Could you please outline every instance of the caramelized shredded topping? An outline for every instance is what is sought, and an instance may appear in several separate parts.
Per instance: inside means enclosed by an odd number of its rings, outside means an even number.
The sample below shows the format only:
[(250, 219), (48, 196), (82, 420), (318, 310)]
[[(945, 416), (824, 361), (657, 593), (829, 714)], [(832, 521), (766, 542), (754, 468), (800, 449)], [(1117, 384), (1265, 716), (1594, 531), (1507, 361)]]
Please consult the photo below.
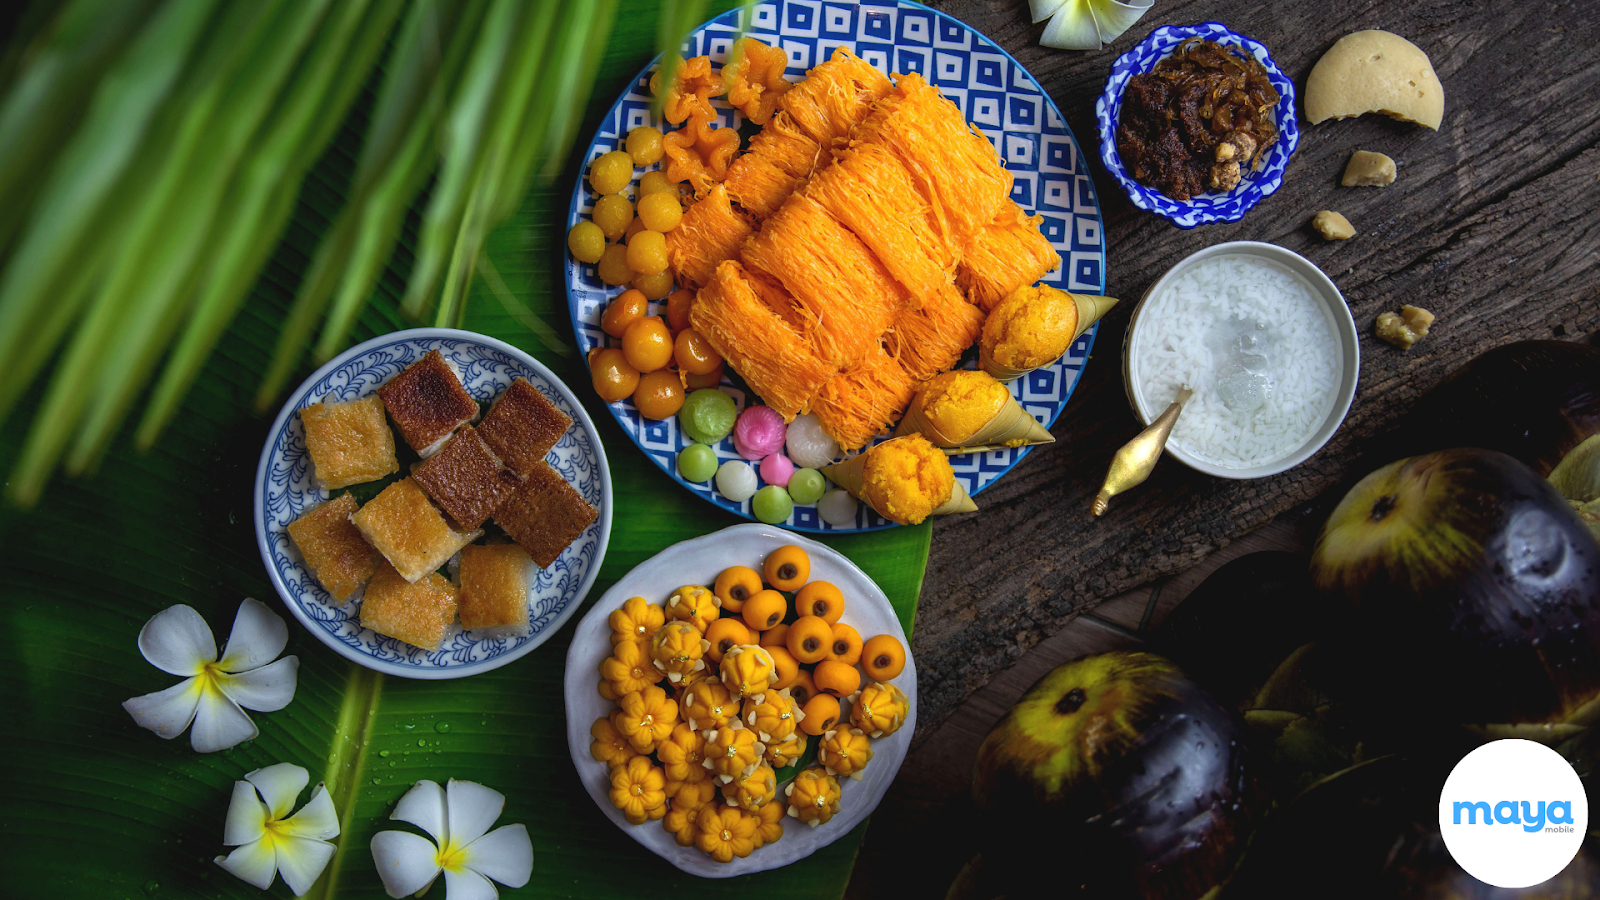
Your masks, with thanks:
[(1258, 165), (1279, 138), (1272, 112), (1280, 98), (1262, 65), (1242, 49), (1192, 37), (1148, 72), (1131, 77), (1127, 85), (1117, 131), (1117, 150), (1135, 179), (1181, 202), (1208, 190), (1229, 190), (1238, 180), (1241, 167), (1246, 173)]

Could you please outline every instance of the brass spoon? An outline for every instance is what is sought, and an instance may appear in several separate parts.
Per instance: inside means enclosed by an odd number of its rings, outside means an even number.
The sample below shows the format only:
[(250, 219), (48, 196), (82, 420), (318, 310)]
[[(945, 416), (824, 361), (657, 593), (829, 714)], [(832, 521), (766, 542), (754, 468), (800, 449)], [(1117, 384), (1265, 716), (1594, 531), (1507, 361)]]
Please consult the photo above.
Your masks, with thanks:
[(1192, 389), (1183, 388), (1174, 400), (1157, 419), (1115, 453), (1103, 486), (1093, 502), (1092, 514), (1098, 517), (1106, 511), (1111, 497), (1134, 487), (1146, 480), (1156, 465), (1184, 404), (1192, 395)]

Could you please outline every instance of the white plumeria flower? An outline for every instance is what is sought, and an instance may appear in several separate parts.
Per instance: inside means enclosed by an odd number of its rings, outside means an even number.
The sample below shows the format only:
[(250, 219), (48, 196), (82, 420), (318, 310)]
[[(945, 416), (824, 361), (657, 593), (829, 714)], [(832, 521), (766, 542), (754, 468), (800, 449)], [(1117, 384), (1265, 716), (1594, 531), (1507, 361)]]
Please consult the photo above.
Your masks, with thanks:
[(272, 662), (287, 645), (287, 627), (283, 619), (259, 602), (248, 598), (240, 606), (225, 650), (219, 658), (212, 632), (198, 612), (186, 605), (174, 605), (150, 618), (139, 634), (138, 647), (147, 661), (163, 671), (187, 678), (171, 688), (127, 700), (122, 704), (137, 724), (168, 740), (177, 737), (193, 724), (191, 743), (194, 750), (205, 753), (226, 749), (256, 737), (260, 731), (240, 707), (267, 712), (283, 709), (294, 697), (299, 660), (294, 655)]
[(271, 886), (276, 873), (297, 896), (304, 895), (312, 886), (335, 854), (335, 846), (328, 841), (340, 833), (336, 810), (323, 784), (319, 782), (306, 804), (292, 816), (288, 815), (297, 797), (309, 781), (307, 770), (287, 762), (252, 771), (235, 783), (225, 825), (223, 845), (237, 847), (228, 855), (215, 857), (215, 862), (236, 877), (264, 891)]
[(515, 888), (530, 881), (533, 862), (532, 842), (524, 825), (515, 824), (488, 831), (503, 811), (505, 796), (479, 783), (450, 779), (447, 789), (430, 780), (419, 781), (401, 798), (390, 818), (419, 826), (436, 840), (437, 844), (412, 833), (386, 830), (375, 835), (370, 846), (379, 875), (390, 898), (400, 898), (426, 890), (443, 871), (446, 880), (446, 900), (493, 900), (499, 895), (491, 880)]
[(1044, 0), (1030, 0), (1033, 22), (1051, 19), (1040, 39), (1043, 46), (1061, 49), (1099, 51), (1133, 26), (1151, 8), (1152, 0)]

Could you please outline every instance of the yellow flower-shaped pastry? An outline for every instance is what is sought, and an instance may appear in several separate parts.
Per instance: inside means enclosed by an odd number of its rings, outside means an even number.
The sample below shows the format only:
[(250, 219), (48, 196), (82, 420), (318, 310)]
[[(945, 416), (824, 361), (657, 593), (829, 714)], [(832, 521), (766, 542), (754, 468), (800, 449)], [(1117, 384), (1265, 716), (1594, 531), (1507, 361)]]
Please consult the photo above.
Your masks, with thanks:
[(646, 650), (647, 645), (631, 640), (625, 640), (613, 646), (613, 655), (602, 661), (599, 667), (600, 674), (611, 693), (610, 699), (616, 700), (627, 694), (637, 692), (661, 680), (663, 673), (652, 662)]
[(794, 733), (803, 713), (796, 707), (788, 690), (769, 690), (745, 699), (743, 705), (745, 723), (758, 734), (759, 739), (766, 744), (780, 743), (789, 739)]
[(623, 696), (618, 702), (620, 711), (616, 725), (637, 752), (644, 754), (653, 752), (660, 742), (668, 738), (679, 721), (677, 703), (668, 697), (660, 687), (650, 686), (641, 691)]
[(764, 125), (776, 110), (780, 97), (793, 86), (783, 76), (789, 61), (787, 52), (781, 48), (770, 46), (752, 37), (744, 37), (735, 44), (735, 61), (722, 69), (722, 79), (727, 88), (728, 103), (739, 109), (753, 124)]
[(702, 809), (696, 824), (697, 829), (696, 846), (720, 863), (729, 863), (736, 856), (742, 858), (747, 857), (755, 848), (755, 840), (759, 822), (757, 817), (736, 807), (711, 805)]
[(612, 630), (611, 641), (613, 645), (629, 639), (647, 644), (664, 622), (664, 609), (659, 605), (651, 603), (642, 597), (633, 597), (626, 601), (623, 606), (611, 613), (608, 620)]
[(704, 586), (694, 585), (684, 585), (675, 590), (668, 598), (665, 607), (667, 622), (682, 621), (690, 623), (703, 635), (720, 614), (720, 602), (712, 591)]
[(773, 659), (766, 649), (758, 645), (750, 644), (733, 647), (725, 653), (720, 668), (721, 679), (733, 696), (742, 698), (764, 693), (778, 678)]
[(696, 821), (701, 808), (685, 811), (670, 807), (662, 819), (664, 829), (673, 835), (676, 842), (679, 846), (687, 847), (694, 845), (698, 832)]
[(804, 752), (807, 746), (806, 735), (797, 731), (785, 740), (768, 744), (763, 758), (776, 769), (781, 769), (793, 764)]
[(705, 667), (704, 655), (711, 645), (694, 625), (683, 621), (671, 621), (658, 630), (651, 643), (651, 652), (654, 668), (665, 674), (672, 683), (680, 682), (685, 675)]
[(653, 765), (647, 757), (637, 756), (611, 772), (609, 798), (613, 805), (633, 824), (641, 824), (650, 819), (661, 819), (666, 813), (665, 777), (661, 769)]
[(713, 125), (714, 116), (704, 116), (696, 111), (682, 128), (664, 135), (663, 150), (666, 157), (665, 171), (668, 179), (674, 183), (689, 181), (697, 197), (704, 197), (714, 185), (725, 180), (733, 156), (738, 150), (740, 141), (738, 132), (731, 128), (718, 128)]
[(821, 769), (810, 767), (799, 773), (786, 788), (787, 813), (813, 827), (828, 822), (839, 809), (841, 791), (837, 778)]
[(756, 836), (757, 840), (757, 848), (768, 844), (777, 842), (783, 836), (783, 829), (782, 820), (785, 814), (786, 804), (779, 802), (773, 802), (765, 805), (757, 812), (758, 824)]
[(884, 737), (896, 732), (904, 722), (909, 710), (909, 700), (901, 689), (889, 683), (875, 682), (862, 689), (857, 697), (850, 714), (851, 723), (874, 739)]
[[(676, 781), (668, 780), (666, 789), (672, 809), (690, 812), (696, 811), (707, 804), (713, 802), (717, 795), (717, 781), (708, 777), (700, 781)], [(702, 767), (701, 772), (707, 771)]]
[(698, 782), (707, 779), (709, 773), (704, 766), (705, 757), (705, 742), (701, 735), (686, 723), (680, 723), (673, 730), (669, 738), (658, 746), (657, 755), (670, 782)]
[(717, 775), (721, 783), (727, 783), (751, 770), (762, 759), (765, 749), (754, 732), (743, 727), (736, 718), (728, 726), (704, 732), (706, 761), (704, 765)]
[(824, 734), (818, 748), (817, 758), (829, 775), (847, 776), (858, 782), (861, 778), (861, 772), (873, 757), (870, 740), (860, 728), (838, 728)]
[(723, 796), (727, 803), (754, 812), (765, 806), (775, 797), (777, 788), (775, 774), (772, 768), (762, 761), (745, 773), (722, 785)]
[(720, 680), (710, 679), (690, 685), (684, 691), (682, 701), (682, 715), (696, 731), (721, 728), (737, 717), (739, 710), (739, 701)]
[(593, 740), (590, 747), (592, 758), (606, 763), (609, 769), (614, 769), (638, 755), (627, 738), (616, 727), (610, 718), (599, 718), (592, 724), (590, 731)]
[(714, 110), (709, 101), (711, 97), (722, 95), (725, 91), (721, 74), (712, 70), (708, 56), (699, 56), (680, 62), (669, 87), (663, 94), (659, 70), (652, 77), (650, 85), (653, 94), (661, 98), (664, 116), (670, 124), (680, 124), (693, 114), (699, 113), (708, 118), (714, 116)]

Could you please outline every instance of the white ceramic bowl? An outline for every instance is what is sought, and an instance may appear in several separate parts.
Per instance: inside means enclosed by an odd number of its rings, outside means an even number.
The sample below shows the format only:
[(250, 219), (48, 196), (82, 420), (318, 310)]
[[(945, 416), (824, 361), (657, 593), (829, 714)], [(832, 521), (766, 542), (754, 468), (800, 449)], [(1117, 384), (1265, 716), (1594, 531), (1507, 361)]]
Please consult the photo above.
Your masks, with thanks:
[(1172, 267), (1150, 286), (1136, 307), (1124, 337), (1123, 368), (1126, 391), (1135, 413), (1146, 425), (1162, 413), (1168, 404), (1155, 405), (1144, 396), (1140, 362), (1131, 353), (1148, 299), (1159, 294), (1181, 274), (1198, 262), (1221, 255), (1251, 256), (1271, 262), (1300, 275), (1331, 314), (1343, 361), (1342, 373), (1333, 404), (1323, 422), (1298, 449), (1274, 461), (1247, 468), (1225, 467), (1193, 455), (1171, 442), (1164, 452), (1193, 469), (1213, 476), (1232, 479), (1253, 479), (1277, 474), (1301, 464), (1321, 449), (1342, 423), (1352, 403), (1358, 380), (1360, 364), (1359, 341), (1354, 321), (1340, 290), (1317, 266), (1297, 253), (1270, 243), (1246, 241), (1221, 243), (1195, 252)]
[[(844, 556), (824, 545), (778, 527), (744, 523), (673, 545), (633, 569), (606, 592), (578, 624), (569, 650), (564, 685), (569, 751), (581, 781), (603, 814), (634, 839), (681, 870), (702, 877), (729, 877), (776, 868), (800, 860), (846, 835), (872, 812), (887, 790), (908, 752), (916, 718), (916, 671), (906, 636), (889, 600), (875, 582)], [(903, 690), (910, 701), (907, 722), (895, 734), (872, 741), (873, 756), (859, 782), (841, 777), (841, 810), (827, 823), (813, 828), (785, 815), (783, 838), (729, 864), (720, 864), (694, 846), (681, 848), (658, 820), (632, 826), (610, 802), (607, 765), (591, 757), (589, 728), (616, 705), (599, 695), (597, 669), (611, 651), (609, 614), (635, 595), (660, 604), (673, 589), (684, 584), (712, 584), (723, 569), (738, 564), (758, 569), (767, 555), (788, 543), (802, 547), (811, 558), (810, 580), (828, 581), (839, 588), (847, 600), (841, 621), (857, 629), (864, 640), (879, 634), (890, 634), (908, 648), (904, 670), (890, 682)], [(776, 803), (784, 800), (781, 783)]]

